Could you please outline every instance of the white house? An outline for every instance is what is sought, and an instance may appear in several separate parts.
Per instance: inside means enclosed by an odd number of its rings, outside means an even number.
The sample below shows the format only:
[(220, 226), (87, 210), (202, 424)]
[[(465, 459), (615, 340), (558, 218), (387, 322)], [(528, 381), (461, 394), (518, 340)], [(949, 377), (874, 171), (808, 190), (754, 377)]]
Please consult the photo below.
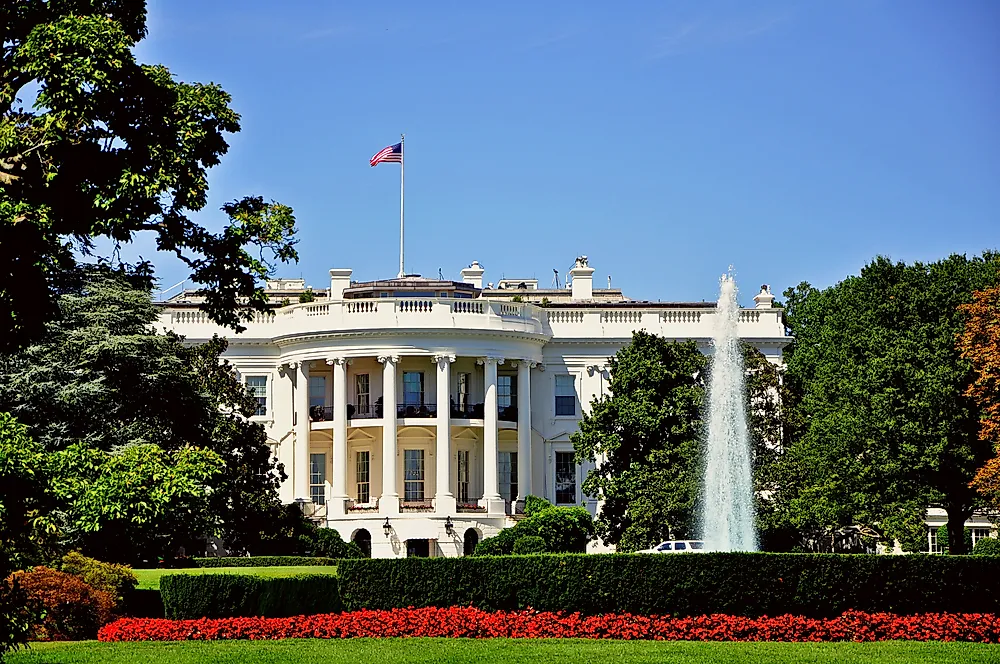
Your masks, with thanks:
[[(484, 271), (476, 261), (461, 271), (462, 282), (409, 277), (371, 282), (352, 282), (350, 269), (331, 269), (329, 290), (317, 291), (313, 302), (297, 303), (306, 286), (302, 280), (276, 280), (268, 284), (272, 301), (290, 300), (271, 315), (258, 315), (240, 335), (213, 324), (198, 308), (197, 296), (187, 291), (164, 302), (160, 323), (193, 341), (209, 340), (216, 333), (230, 338), (227, 357), (259, 398), (256, 419), (265, 426), (275, 453), (290, 477), (281, 490), (283, 501), (300, 501), (311, 515), (380, 557), (416, 555), (457, 556), (510, 523), (527, 494), (540, 495), (557, 504), (596, 504), (579, 489), (587, 469), (575, 463), (570, 437), (591, 400), (606, 390), (608, 358), (629, 341), (634, 330), (642, 329), (672, 339), (693, 339), (708, 350), (716, 304), (633, 301), (614, 289), (594, 289), (592, 268), (582, 256), (570, 271), (571, 287), (540, 289), (534, 279), (505, 279), (483, 288)], [(789, 339), (766, 286), (740, 315), (740, 334), (777, 364)]]

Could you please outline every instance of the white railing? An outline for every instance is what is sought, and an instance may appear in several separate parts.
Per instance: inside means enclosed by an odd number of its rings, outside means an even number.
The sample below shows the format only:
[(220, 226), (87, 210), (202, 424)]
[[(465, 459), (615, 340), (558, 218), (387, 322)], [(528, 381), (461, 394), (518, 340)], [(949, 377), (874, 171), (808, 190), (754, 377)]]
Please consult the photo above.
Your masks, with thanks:
[(702, 312), (698, 311), (682, 310), (668, 310), (661, 312), (660, 316), (663, 323), (668, 323), (672, 324), (681, 323), (699, 323), (701, 320)]
[(642, 322), (642, 312), (629, 310), (606, 310), (601, 312), (601, 323), (626, 323), (633, 324)]
[(483, 315), (486, 311), (486, 303), (482, 301), (472, 300), (455, 300), (452, 304), (452, 313), (463, 313)]
[(547, 312), (549, 323), (582, 323), (584, 320), (584, 312), (571, 310), (550, 310)]

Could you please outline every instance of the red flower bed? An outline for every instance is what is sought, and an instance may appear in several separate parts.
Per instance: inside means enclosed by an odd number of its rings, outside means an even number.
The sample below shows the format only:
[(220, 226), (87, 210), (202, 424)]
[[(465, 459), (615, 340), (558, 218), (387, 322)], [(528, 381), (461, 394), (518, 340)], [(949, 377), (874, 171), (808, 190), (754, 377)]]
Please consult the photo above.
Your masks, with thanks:
[(104, 626), (97, 635), (100, 641), (194, 640), (375, 637), (564, 638), (729, 641), (876, 641), (888, 640), (995, 642), (1000, 641), (1000, 617), (993, 614), (928, 614), (905, 616), (883, 613), (870, 614), (851, 611), (832, 619), (815, 619), (790, 615), (756, 618), (722, 615), (681, 618), (611, 614), (600, 616), (531, 611), (489, 612), (470, 607), (402, 609), (385, 611), (365, 610), (335, 614), (278, 618), (243, 618), (180, 620), (126, 618)]

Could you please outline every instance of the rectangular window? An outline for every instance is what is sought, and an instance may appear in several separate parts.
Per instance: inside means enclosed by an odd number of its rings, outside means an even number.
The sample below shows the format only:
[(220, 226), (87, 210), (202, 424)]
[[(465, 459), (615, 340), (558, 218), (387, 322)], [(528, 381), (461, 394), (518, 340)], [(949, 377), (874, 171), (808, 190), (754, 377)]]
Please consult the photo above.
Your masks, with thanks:
[(937, 537), (937, 528), (931, 527), (929, 529), (929, 533), (928, 537), (929, 541), (929, 553), (944, 553), (944, 548), (938, 544)]
[(517, 472), (517, 452), (500, 452), (498, 456), (498, 465), (500, 492), (502, 497), (508, 502), (516, 500), (518, 495)]
[(356, 414), (361, 415), (370, 415), (370, 385), (369, 374), (357, 374), (355, 377), (355, 398)]
[(404, 501), (409, 502), (422, 502), (424, 499), (424, 450), (404, 450)]
[(465, 372), (459, 372), (457, 378), (458, 378), (457, 383), (458, 407), (461, 413), (465, 413), (469, 402), (469, 395), (471, 374)]
[(424, 376), (423, 372), (404, 372), (403, 377), (403, 387), (404, 405), (411, 406), (417, 406), (424, 405)]
[(310, 497), (312, 503), (320, 505), (325, 504), (325, 490), (326, 480), (325, 476), (326, 464), (326, 455), (321, 453), (319, 454), (310, 454)]
[(458, 450), (458, 495), (457, 500), (461, 503), (466, 503), (470, 502), (470, 451), (466, 450)]
[(357, 493), (357, 502), (365, 504), (370, 503), (370, 455), (369, 451), (365, 450), (356, 452)]
[(574, 452), (555, 452), (555, 496), (557, 504), (576, 504), (576, 466)]
[(990, 528), (986, 527), (978, 527), (974, 528), (971, 528), (971, 536), (973, 548), (977, 542), (982, 539), (989, 538), (990, 536)]
[(259, 416), (267, 416), (267, 376), (246, 376), (245, 383), (257, 402), (257, 407), (254, 415)]
[(576, 401), (575, 378), (571, 375), (555, 375), (555, 416), (576, 416), (575, 406)]
[(516, 405), (517, 394), (515, 377), (511, 375), (502, 375), (498, 375), (497, 390), (498, 408), (502, 409), (508, 407)]
[(321, 375), (319, 376), (309, 376), (309, 401), (310, 409), (319, 408), (325, 408), (326, 404), (326, 377)]

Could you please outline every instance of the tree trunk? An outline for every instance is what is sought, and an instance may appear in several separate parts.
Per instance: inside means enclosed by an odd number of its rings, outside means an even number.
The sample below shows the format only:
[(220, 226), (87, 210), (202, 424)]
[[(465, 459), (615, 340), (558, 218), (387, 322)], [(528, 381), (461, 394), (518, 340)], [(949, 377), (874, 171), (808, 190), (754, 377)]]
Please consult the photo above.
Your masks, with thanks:
[(950, 507), (946, 509), (948, 517), (947, 527), (948, 535), (948, 547), (950, 555), (960, 555), (967, 554), (964, 535), (964, 525), (966, 520), (971, 514), (971, 510), (960, 507)]

